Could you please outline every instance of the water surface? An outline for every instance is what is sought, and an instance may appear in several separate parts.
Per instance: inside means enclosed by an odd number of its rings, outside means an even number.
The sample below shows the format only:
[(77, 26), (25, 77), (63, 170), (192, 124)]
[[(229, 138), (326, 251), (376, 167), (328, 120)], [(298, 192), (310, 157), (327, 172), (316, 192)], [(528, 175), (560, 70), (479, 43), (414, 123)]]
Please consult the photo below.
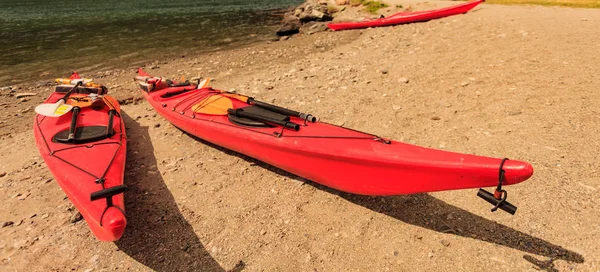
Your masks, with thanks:
[(0, 0), (0, 87), (27, 81), (46, 80), (67, 75), (74, 70), (82, 72), (99, 71), (199, 52), (237, 46), (271, 38), (281, 18), (280, 10), (299, 4), (302, 0), (195, 0), (70, 0)]

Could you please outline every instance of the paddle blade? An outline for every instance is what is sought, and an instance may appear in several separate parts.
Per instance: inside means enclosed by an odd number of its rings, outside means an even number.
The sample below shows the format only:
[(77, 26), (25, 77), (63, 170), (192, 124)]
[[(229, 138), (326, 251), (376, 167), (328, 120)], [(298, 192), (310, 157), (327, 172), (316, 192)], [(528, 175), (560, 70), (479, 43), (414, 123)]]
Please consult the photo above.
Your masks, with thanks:
[(197, 89), (207, 88), (209, 85), (211, 81), (211, 79), (209, 78), (205, 78), (204, 80), (200, 81), (197, 87)]
[(59, 100), (59, 102), (52, 104), (43, 104), (39, 105), (35, 108), (35, 112), (41, 115), (47, 116), (50, 117), (58, 117), (63, 115), (70, 111), (73, 107), (73, 106), (66, 104), (61, 100)]

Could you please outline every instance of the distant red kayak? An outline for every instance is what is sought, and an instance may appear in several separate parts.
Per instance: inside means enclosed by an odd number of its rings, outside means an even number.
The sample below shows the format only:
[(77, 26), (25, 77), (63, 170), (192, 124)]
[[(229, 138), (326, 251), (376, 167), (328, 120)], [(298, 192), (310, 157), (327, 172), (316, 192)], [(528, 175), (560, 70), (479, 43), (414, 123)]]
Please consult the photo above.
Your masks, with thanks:
[(388, 26), (409, 23), (427, 21), (431, 20), (459, 14), (466, 13), (486, 0), (476, 0), (469, 2), (449, 7), (434, 10), (411, 12), (401, 12), (385, 18), (371, 20), (358, 22), (352, 22), (332, 23), (328, 24), (329, 28), (335, 31), (340, 30), (355, 29), (373, 27)]
[[(123, 183), (126, 149), (126, 141), (125, 128), (121, 118), (118, 102), (113, 98), (105, 94), (106, 88), (95, 84), (79, 87), (72, 84), (59, 85), (43, 105), (48, 106), (56, 104), (69, 91), (73, 90), (63, 105), (68, 111), (57, 110), (54, 116), (36, 115), (34, 122), (34, 134), (38, 148), (46, 164), (56, 181), (82, 215), (95, 236), (102, 241), (116, 241), (122, 236), (127, 222), (124, 210), (124, 187)], [(66, 80), (75, 82), (82, 79), (75, 73), (71, 78)]]
[(162, 78), (153, 77), (140, 70), (136, 79), (145, 97), (157, 112), (178, 128), (207, 141), (252, 157), (307, 179), (339, 190), (356, 194), (378, 196), (408, 194), (459, 189), (497, 186), (499, 182), (499, 168), (503, 174), (500, 178), (504, 185), (515, 184), (526, 180), (533, 175), (533, 167), (526, 162), (470, 155), (426, 148), (386, 139), (370, 134), (318, 121), (312, 115), (300, 113), (255, 100), (250, 97), (209, 88), (200, 88), (192, 84), (168, 82)]

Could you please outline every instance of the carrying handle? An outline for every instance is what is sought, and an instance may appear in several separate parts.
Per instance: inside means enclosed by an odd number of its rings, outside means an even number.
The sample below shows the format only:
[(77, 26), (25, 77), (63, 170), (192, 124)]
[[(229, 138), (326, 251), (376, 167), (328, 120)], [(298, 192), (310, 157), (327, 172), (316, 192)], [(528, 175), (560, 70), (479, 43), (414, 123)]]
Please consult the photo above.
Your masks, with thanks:
[(495, 206), (491, 209), (492, 213), (499, 209), (501, 209), (513, 215), (516, 213), (517, 207), (506, 201), (507, 197), (507, 191), (503, 190), (502, 186), (505, 179), (505, 171), (503, 168), (504, 164), (509, 158), (504, 158), (501, 162), (499, 167), (499, 171), (498, 184), (493, 194), (485, 190), (480, 188), (476, 195), (485, 200)]
[(112, 198), (112, 196), (125, 192), (127, 189), (126, 185), (120, 185), (116, 186), (105, 189), (91, 193), (90, 198), (91, 202), (99, 199), (107, 198)]

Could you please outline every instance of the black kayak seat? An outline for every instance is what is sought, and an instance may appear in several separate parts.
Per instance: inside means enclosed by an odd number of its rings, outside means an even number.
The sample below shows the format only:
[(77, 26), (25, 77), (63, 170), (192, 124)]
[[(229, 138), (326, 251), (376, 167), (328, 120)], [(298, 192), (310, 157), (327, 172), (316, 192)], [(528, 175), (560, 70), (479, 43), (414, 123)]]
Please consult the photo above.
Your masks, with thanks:
[(85, 126), (83, 127), (77, 127), (75, 131), (73, 140), (69, 140), (69, 129), (64, 130), (57, 133), (53, 136), (52, 141), (54, 142), (68, 144), (82, 144), (99, 141), (108, 138), (112, 136), (107, 134), (107, 126)]

